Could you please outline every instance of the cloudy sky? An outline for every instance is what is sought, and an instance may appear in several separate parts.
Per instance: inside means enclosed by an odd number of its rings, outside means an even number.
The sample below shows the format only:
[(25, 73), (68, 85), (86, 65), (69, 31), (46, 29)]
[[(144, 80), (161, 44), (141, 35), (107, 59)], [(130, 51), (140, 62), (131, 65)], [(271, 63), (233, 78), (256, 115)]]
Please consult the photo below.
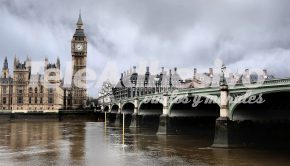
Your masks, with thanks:
[[(56, 57), (60, 57), (64, 69), (67, 61), (71, 59), (70, 48), (70, 42), (75, 29), (75, 25), (80, 9), (81, 9), (89, 44), (88, 53), (88, 67), (96, 72), (96, 78), (103, 79), (107, 76), (119, 77), (119, 73), (135, 65), (145, 70), (144, 66), (150, 65), (156, 70), (162, 66), (169, 68), (177, 67), (186, 68), (192, 71), (194, 67), (204, 70), (215, 65), (217, 59), (221, 60), (233, 71), (242, 71), (246, 68), (266, 68), (272, 73), (281, 77), (290, 75), (290, 0), (179, 0), (48, 0), (44, 1), (34, 0), (0, 0), (0, 14), (1, 20), (0, 39), (0, 59), (3, 63), (4, 56), (8, 56), (11, 65), (14, 55), (24, 60), (27, 55), (38, 61), (48, 57), (51, 62), (55, 61)], [(90, 95), (94, 96), (98, 88), (91, 88)]]

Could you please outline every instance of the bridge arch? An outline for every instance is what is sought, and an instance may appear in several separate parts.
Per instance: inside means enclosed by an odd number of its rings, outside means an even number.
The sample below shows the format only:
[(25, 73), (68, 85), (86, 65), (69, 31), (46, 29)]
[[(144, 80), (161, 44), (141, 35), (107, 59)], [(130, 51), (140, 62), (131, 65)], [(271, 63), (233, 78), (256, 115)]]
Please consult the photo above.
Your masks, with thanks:
[(155, 96), (147, 98), (144, 99), (140, 102), (138, 108), (140, 116), (141, 115), (162, 115), (163, 113), (163, 96)]
[(103, 112), (109, 112), (109, 106), (107, 105), (105, 106), (104, 107)]
[(139, 110), (139, 114), (142, 115), (162, 115), (163, 113), (163, 104), (161, 103), (140, 103)]
[(111, 109), (111, 113), (118, 113), (119, 109), (119, 106), (117, 104), (113, 104), (112, 108)]
[[(175, 117), (182, 117), (186, 116), (193, 117), (203, 117), (207, 116), (212, 117), (218, 117), (220, 108), (219, 103), (218, 96), (208, 95), (202, 95), (196, 94), (198, 95), (190, 96), (186, 95), (180, 96), (177, 97), (170, 102), (169, 111), (169, 115)], [(196, 105), (193, 103), (199, 103), (197, 102), (192, 102), (194, 101), (200, 101), (200, 103)]]
[(123, 113), (132, 114), (134, 113), (134, 110), (135, 106), (133, 102), (126, 102), (128, 103), (124, 103), (122, 106), (121, 112)]
[[(285, 88), (279, 89), (278, 88), (267, 90), (268, 89), (260, 90), (262, 89), (252, 91), (251, 95), (242, 97), (235, 103), (230, 106), (230, 118), (235, 121), (251, 120), (252, 121), (263, 121), (268, 120), (272, 121), (279, 120), (290, 120), (290, 105), (289, 101), (290, 95), (290, 86), (289, 88)], [(259, 99), (263, 101), (263, 103), (244, 103), (241, 101), (245, 100), (248, 101), (250, 97), (255, 96), (257, 100), (258, 99), (260, 94), (262, 94), (261, 98)]]

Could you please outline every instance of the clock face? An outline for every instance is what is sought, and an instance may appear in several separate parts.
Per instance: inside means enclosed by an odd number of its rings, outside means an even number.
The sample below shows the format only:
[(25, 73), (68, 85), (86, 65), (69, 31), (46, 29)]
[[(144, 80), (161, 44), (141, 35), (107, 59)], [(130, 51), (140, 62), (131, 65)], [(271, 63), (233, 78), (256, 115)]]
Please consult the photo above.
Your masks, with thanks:
[(83, 51), (83, 44), (81, 43), (77, 43), (75, 46), (75, 50), (79, 52), (82, 51)]

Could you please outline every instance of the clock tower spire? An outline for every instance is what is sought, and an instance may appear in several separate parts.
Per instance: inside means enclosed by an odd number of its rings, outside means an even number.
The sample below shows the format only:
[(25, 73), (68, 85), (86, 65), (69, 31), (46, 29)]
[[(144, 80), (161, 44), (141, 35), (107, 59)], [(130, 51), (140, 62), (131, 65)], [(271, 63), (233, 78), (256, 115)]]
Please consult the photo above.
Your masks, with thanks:
[(71, 90), (72, 96), (72, 109), (80, 109), (85, 105), (87, 98), (86, 76), (87, 51), (87, 39), (84, 31), (82, 17), (80, 11), (79, 16), (76, 25), (76, 29), (71, 42), (71, 51), (73, 64), (72, 69), (73, 67), (72, 86)]

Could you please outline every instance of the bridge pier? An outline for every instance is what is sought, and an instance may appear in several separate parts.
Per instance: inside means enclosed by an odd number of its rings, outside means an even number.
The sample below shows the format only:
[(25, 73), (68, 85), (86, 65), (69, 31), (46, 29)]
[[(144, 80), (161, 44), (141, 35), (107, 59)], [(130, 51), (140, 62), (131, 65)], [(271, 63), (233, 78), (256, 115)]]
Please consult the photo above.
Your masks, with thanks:
[(224, 74), (223, 75), (222, 79), (221, 77), (220, 90), (220, 98), (221, 102), (220, 109), (220, 117), (216, 120), (215, 133), (214, 142), (212, 146), (212, 147), (223, 148), (232, 148), (237, 147), (241, 145), (238, 141), (238, 137), (237, 132), (238, 134), (234, 121), (230, 120), (229, 115), (229, 91), (228, 86), (225, 81)]
[(121, 120), (122, 122), (122, 116), (124, 116), (120, 113), (117, 113), (115, 117), (115, 120), (114, 125), (116, 126), (120, 126), (122, 124)]
[(168, 100), (169, 96), (166, 92), (163, 96), (163, 113), (160, 117), (160, 119), (157, 135), (172, 135), (176, 134), (176, 132), (173, 125), (173, 121), (171, 117), (169, 117), (169, 111)]
[(173, 123), (173, 122), (172, 118), (167, 115), (162, 115), (161, 114), (160, 119), (157, 135), (175, 135), (176, 133)]
[(140, 115), (133, 113), (135, 114), (132, 114), (130, 126), (130, 128), (137, 128), (141, 127), (142, 117), (142, 115)]
[(109, 112), (111, 113), (107, 113), (107, 119), (110, 124), (111, 124), (115, 123), (116, 119), (116, 113)]
[(139, 106), (138, 98), (134, 98), (134, 113), (132, 115), (131, 119), (130, 128), (139, 128), (141, 125), (142, 117), (143, 116), (139, 115), (138, 105)]
[(239, 147), (241, 146), (241, 142), (239, 142), (239, 139), (237, 126), (235, 122), (231, 120), (227, 117), (220, 117), (216, 120), (215, 135), (214, 142), (212, 146), (212, 147), (221, 148), (232, 148)]

